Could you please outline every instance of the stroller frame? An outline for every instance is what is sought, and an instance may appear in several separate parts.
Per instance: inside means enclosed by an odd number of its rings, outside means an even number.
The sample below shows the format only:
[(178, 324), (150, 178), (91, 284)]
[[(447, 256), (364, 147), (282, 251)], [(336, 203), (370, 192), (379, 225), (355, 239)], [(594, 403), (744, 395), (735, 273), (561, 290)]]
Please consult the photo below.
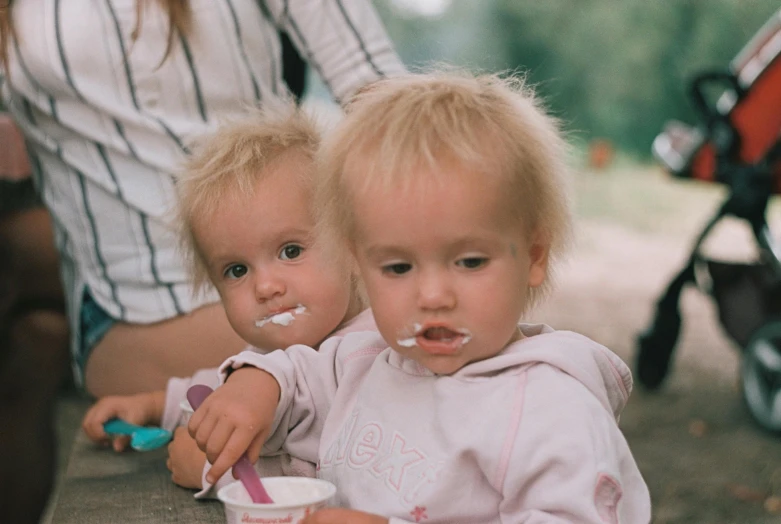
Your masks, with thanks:
[[(692, 81), (689, 94), (704, 123), (695, 129), (672, 120), (653, 143), (653, 154), (676, 176), (723, 183), (730, 189), (729, 195), (695, 240), (689, 259), (658, 300), (654, 318), (649, 328), (639, 335), (635, 366), (638, 380), (647, 389), (659, 389), (667, 375), (681, 327), (679, 303), (682, 290), (691, 283), (716, 299), (722, 325), (727, 333), (742, 349), (742, 393), (751, 414), (762, 427), (773, 432), (781, 432), (781, 245), (774, 240), (766, 220), (767, 205), (771, 196), (781, 192), (781, 13), (780, 9), (737, 56), (726, 71), (711, 71), (700, 74)], [(753, 264), (731, 264), (708, 259), (699, 250), (716, 224), (727, 215), (741, 219), (750, 225), (760, 251), (759, 260)], [(714, 105), (706, 96), (715, 89), (721, 89)]]

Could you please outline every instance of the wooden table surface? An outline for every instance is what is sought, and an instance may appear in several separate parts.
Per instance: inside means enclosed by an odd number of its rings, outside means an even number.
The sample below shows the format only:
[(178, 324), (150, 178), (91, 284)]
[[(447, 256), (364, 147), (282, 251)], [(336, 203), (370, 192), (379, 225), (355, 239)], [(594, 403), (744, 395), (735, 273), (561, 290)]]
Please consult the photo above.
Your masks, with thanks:
[(151, 523), (177, 523), (200, 524), (226, 522), (221, 502), (194, 500), (192, 491), (178, 487), (170, 480), (170, 473), (165, 466), (166, 454), (165, 448), (149, 452), (134, 452), (116, 453), (109, 449), (98, 448), (79, 430), (74, 442), (67, 468), (50, 522), (54, 524)]

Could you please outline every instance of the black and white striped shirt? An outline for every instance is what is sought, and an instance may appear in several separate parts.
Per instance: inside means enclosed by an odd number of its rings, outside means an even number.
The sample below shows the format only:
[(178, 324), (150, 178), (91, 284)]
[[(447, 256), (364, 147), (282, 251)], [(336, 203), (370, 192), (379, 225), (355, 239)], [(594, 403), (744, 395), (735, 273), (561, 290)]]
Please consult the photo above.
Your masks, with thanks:
[(175, 201), (174, 174), (192, 139), (214, 128), (223, 117), (288, 92), (282, 78), (278, 27), (286, 31), (338, 101), (362, 85), (383, 76), (397, 74), (404, 70), (369, 0), (192, 0), (192, 31), (187, 35), (176, 35), (169, 57), (162, 62), (168, 35), (169, 20), (156, 2), (147, 2), (137, 40), (133, 41), (137, 0), (15, 0), (12, 13), (18, 39), (9, 44), (10, 74), (4, 76), (2, 93), (6, 103), (26, 137), (37, 184), (52, 215), (61, 261), (76, 352), (81, 295), (85, 285), (96, 301), (112, 316), (126, 322), (151, 323), (193, 310), (217, 297), (193, 298), (187, 273), (177, 252), (177, 240), (170, 213)]

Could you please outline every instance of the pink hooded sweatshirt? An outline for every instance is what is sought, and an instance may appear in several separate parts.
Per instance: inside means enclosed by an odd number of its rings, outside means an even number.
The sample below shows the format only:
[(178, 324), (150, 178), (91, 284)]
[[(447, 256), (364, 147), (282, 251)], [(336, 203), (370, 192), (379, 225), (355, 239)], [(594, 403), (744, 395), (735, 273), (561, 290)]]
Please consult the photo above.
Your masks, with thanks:
[[(185, 414), (182, 408), (182, 402), (186, 400), (186, 392), (192, 385), (202, 384), (215, 388), (219, 386), (221, 382), (218, 368), (198, 370), (191, 378), (173, 378), (169, 379), (166, 390), (166, 397), (161, 426), (170, 432), (183, 423)], [(270, 456), (264, 456), (254, 465), (260, 476), (295, 476), (314, 477), (316, 473), (314, 461), (301, 460), (281, 451)], [(376, 326), (371, 310), (367, 309), (339, 327), (331, 336), (338, 336), (353, 332), (366, 331), (376, 332)], [(207, 461), (202, 474), (202, 490), (195, 494), (195, 498), (206, 498), (216, 496), (216, 492), (222, 487), (235, 481), (231, 473), (227, 473), (213, 486), (207, 482), (205, 478), (210, 466)], [(244, 352), (268, 353), (261, 349), (250, 347)]]
[(584, 336), (539, 325), (520, 325), (525, 338), (508, 346), (497, 356), (467, 365), (452, 375), (438, 376), (395, 351), (376, 333), (363, 332), (327, 339), (317, 351), (302, 345), (264, 355), (246, 351), (224, 362), (221, 374), (249, 364), (270, 372), (281, 385), (281, 398), (270, 437), (263, 453), (285, 451), (295, 457), (317, 463), (317, 476), (337, 485), (336, 505), (386, 516), (391, 522), (462, 523), (553, 523), (557, 522), (646, 524), (651, 520), (650, 494), (616, 421), (631, 392), (632, 380), (628, 367), (614, 353)]

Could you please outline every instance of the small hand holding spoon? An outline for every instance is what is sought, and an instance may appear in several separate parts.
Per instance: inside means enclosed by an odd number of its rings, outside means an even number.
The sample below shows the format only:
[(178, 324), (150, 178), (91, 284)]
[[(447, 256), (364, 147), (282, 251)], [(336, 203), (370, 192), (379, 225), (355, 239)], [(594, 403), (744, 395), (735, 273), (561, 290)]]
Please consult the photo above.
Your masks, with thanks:
[[(232, 469), (234, 475), (241, 481), (254, 503), (274, 503), (266, 491), (258, 475), (245, 453), (234, 465)], [(187, 394), (187, 398), (194, 411), (198, 408), (208, 395), (214, 391), (207, 385), (196, 384), (188, 389)]]

